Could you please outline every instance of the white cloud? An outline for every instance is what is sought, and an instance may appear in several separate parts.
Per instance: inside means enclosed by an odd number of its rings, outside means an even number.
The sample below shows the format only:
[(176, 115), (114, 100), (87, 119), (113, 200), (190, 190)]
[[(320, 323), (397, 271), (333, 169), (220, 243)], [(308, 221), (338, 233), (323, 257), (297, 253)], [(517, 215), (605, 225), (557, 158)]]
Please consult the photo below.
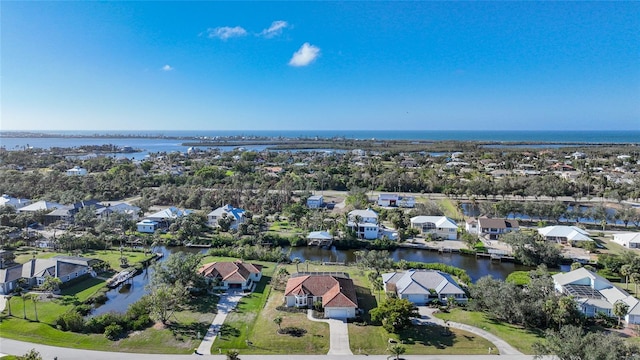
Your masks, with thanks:
[(308, 43), (304, 43), (299, 50), (295, 52), (289, 62), (289, 65), (297, 67), (306, 66), (313, 62), (320, 54), (320, 48), (317, 47)]
[(222, 40), (226, 40), (233, 37), (241, 37), (247, 35), (247, 31), (243, 28), (239, 26), (233, 27), (228, 27), (220, 27), (207, 29), (207, 33), (209, 38), (218, 38)]
[(174, 68), (167, 64), (163, 66), (162, 69), (162, 70), (167, 72), (170, 71), (174, 70)]
[(278, 20), (279, 21), (274, 21), (269, 28), (263, 30), (259, 35), (264, 37), (267, 38), (272, 38), (281, 34), (285, 28), (289, 27), (289, 25), (286, 21)]

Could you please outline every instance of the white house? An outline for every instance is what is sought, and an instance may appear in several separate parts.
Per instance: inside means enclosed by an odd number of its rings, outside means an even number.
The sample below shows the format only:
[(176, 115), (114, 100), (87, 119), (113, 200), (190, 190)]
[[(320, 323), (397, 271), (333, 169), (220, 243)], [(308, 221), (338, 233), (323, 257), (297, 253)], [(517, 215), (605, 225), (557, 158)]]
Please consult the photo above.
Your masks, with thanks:
[(613, 234), (613, 241), (627, 248), (632, 249), (636, 249), (640, 248), (640, 233), (622, 233), (618, 234)]
[(218, 220), (226, 216), (231, 218), (232, 220), (230, 228), (233, 229), (237, 229), (238, 225), (244, 222), (245, 218), (245, 210), (231, 206), (232, 205), (228, 204), (214, 210), (207, 215), (209, 225), (215, 227), (219, 226)]
[(316, 209), (321, 208), (324, 202), (323, 196), (321, 195), (313, 195), (308, 198), (306, 202), (307, 207), (312, 209)]
[(365, 239), (372, 240), (378, 238), (379, 234), (378, 216), (376, 212), (370, 209), (364, 210), (354, 210), (349, 213), (347, 226), (356, 232), (356, 237), (360, 239)]
[(233, 289), (239, 289), (245, 291), (251, 291), (257, 283), (261, 280), (262, 274), (262, 266), (258, 264), (246, 263), (240, 260), (230, 262), (216, 262), (205, 264), (197, 271), (204, 276), (209, 282), (214, 283), (214, 288), (226, 290)]
[(396, 194), (380, 194), (377, 201), (378, 205), (382, 207), (402, 207), (411, 208), (415, 207), (415, 198), (408, 196), (403, 196)]
[(432, 236), (448, 240), (457, 240), (457, 225), (455, 221), (444, 216), (417, 216), (410, 219), (411, 227), (419, 230), (421, 234), (432, 234)]
[(474, 218), (470, 218), (465, 221), (465, 229), (468, 233), (473, 234), (479, 234), (478, 221), (478, 220)]
[(156, 221), (148, 219), (145, 219), (135, 224), (137, 227), (137, 231), (143, 233), (154, 233), (159, 227), (159, 223)]
[(284, 299), (287, 307), (311, 307), (315, 302), (320, 301), (324, 310), (324, 314), (325, 318), (334, 318), (343, 319), (355, 317), (358, 304), (356, 292), (353, 282), (346, 273), (295, 273), (288, 279), (284, 295)]
[(602, 277), (584, 268), (580, 268), (569, 272), (556, 274), (552, 276), (556, 291), (566, 295), (574, 297), (579, 306), (579, 310), (587, 316), (592, 317), (599, 313), (603, 313), (609, 316), (614, 316), (613, 311), (614, 304), (620, 300), (630, 306), (628, 312), (625, 317), (625, 321), (630, 324), (640, 324), (640, 301), (623, 290), (618, 288)]
[(423, 305), (428, 304), (435, 300), (445, 304), (451, 296), (457, 303), (464, 303), (468, 300), (465, 292), (449, 274), (434, 270), (409, 270), (405, 272), (395, 272), (382, 274), (383, 283), (386, 292), (396, 293), (399, 299), (406, 299), (417, 305)]
[(3, 194), (0, 198), (0, 206), (4, 206), (6, 205), (11, 206), (16, 209), (16, 210), (28, 205), (32, 202), (31, 201), (27, 199), (14, 198), (6, 194)]
[(192, 210), (188, 210), (186, 209), (182, 210), (175, 207), (170, 207), (152, 214), (145, 217), (146, 219), (158, 222), (158, 227), (165, 228), (169, 226), (171, 222), (175, 220), (180, 217), (187, 216), (193, 212)]
[(73, 168), (66, 170), (66, 175), (69, 176), (82, 176), (87, 175), (87, 169), (78, 166), (74, 166)]
[(61, 204), (53, 202), (43, 201), (39, 201), (22, 207), (16, 210), (19, 212), (35, 212), (44, 210), (48, 210), (51, 211), (56, 209), (65, 208), (65, 206)]
[(586, 241), (594, 241), (589, 237), (589, 233), (585, 230), (575, 226), (569, 226), (557, 225), (555, 226), (549, 226), (542, 228), (538, 229), (538, 233), (544, 237), (548, 241), (553, 241), (558, 243), (563, 244)]

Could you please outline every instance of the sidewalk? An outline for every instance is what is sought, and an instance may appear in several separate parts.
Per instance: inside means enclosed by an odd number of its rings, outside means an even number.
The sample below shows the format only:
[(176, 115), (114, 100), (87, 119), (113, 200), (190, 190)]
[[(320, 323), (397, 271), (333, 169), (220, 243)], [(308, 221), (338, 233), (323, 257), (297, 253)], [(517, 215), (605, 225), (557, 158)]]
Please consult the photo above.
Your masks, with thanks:
[(229, 293), (221, 294), (217, 307), (218, 311), (202, 341), (197, 350), (197, 354), (207, 355), (211, 355), (211, 348), (219, 332), (221, 327), (225, 320), (229, 312), (233, 311), (244, 294), (240, 293)]

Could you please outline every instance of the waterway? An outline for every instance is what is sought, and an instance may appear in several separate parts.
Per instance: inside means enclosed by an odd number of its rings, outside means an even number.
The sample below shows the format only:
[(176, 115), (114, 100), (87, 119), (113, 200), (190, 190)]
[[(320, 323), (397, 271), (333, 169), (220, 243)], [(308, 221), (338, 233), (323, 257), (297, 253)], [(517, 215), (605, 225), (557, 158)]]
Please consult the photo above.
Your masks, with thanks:
[[(431, 263), (438, 262), (464, 269), (474, 282), (486, 275), (499, 279), (505, 279), (512, 271), (530, 270), (531, 268), (508, 262), (498, 262), (485, 258), (455, 254), (441, 254), (437, 252), (420, 249), (399, 248), (389, 254), (394, 261), (399, 261), (403, 259), (407, 261)], [(129, 305), (137, 301), (148, 292), (147, 286), (153, 274), (153, 268), (146, 268), (132, 279), (129, 286), (116, 288), (107, 292), (107, 302), (94, 310), (90, 316), (94, 316), (110, 312), (125, 312)], [(355, 250), (338, 250), (334, 248), (326, 249), (315, 247), (298, 247), (283, 250), (290, 253), (290, 259), (301, 259), (300, 270), (314, 271), (313, 264), (305, 263), (305, 259), (311, 262), (339, 262), (352, 263), (356, 262)], [(199, 249), (180, 247), (167, 248), (163, 246), (155, 248), (153, 252), (161, 252), (165, 255), (158, 261), (165, 261), (171, 253), (181, 251), (195, 253), (199, 252), (206, 253), (208, 249)]]

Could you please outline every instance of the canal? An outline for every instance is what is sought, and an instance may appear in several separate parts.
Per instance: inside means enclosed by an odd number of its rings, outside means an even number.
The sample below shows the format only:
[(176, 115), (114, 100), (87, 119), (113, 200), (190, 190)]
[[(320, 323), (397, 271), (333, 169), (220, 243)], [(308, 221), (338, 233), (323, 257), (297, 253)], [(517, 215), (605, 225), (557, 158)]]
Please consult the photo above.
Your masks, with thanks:
[[(432, 263), (437, 262), (465, 269), (473, 282), (486, 275), (490, 275), (497, 279), (505, 279), (511, 272), (521, 270), (531, 270), (531, 268), (508, 262), (499, 262), (484, 258), (449, 253), (443, 254), (433, 251), (419, 249), (399, 248), (389, 253), (394, 261), (407, 260), (405, 261)], [(90, 315), (94, 316), (110, 312), (125, 312), (129, 305), (137, 301), (148, 292), (147, 287), (154, 271), (150, 268), (146, 268), (132, 279), (130, 286), (122, 286), (108, 291), (106, 303), (96, 308)], [(341, 262), (352, 263), (356, 262), (355, 250), (338, 250), (334, 248), (326, 249), (315, 247), (296, 247), (294, 248), (286, 248), (285, 252), (290, 252), (290, 259), (298, 258), (302, 263), (306, 260), (322, 262)], [(180, 247), (173, 247), (169, 248), (162, 246), (154, 249), (154, 252), (162, 252), (164, 256), (158, 261), (165, 261), (171, 253), (180, 251), (194, 253), (206, 253), (208, 249), (200, 249)], [(300, 269), (305, 269), (303, 264)], [(568, 268), (562, 270), (567, 272)]]

